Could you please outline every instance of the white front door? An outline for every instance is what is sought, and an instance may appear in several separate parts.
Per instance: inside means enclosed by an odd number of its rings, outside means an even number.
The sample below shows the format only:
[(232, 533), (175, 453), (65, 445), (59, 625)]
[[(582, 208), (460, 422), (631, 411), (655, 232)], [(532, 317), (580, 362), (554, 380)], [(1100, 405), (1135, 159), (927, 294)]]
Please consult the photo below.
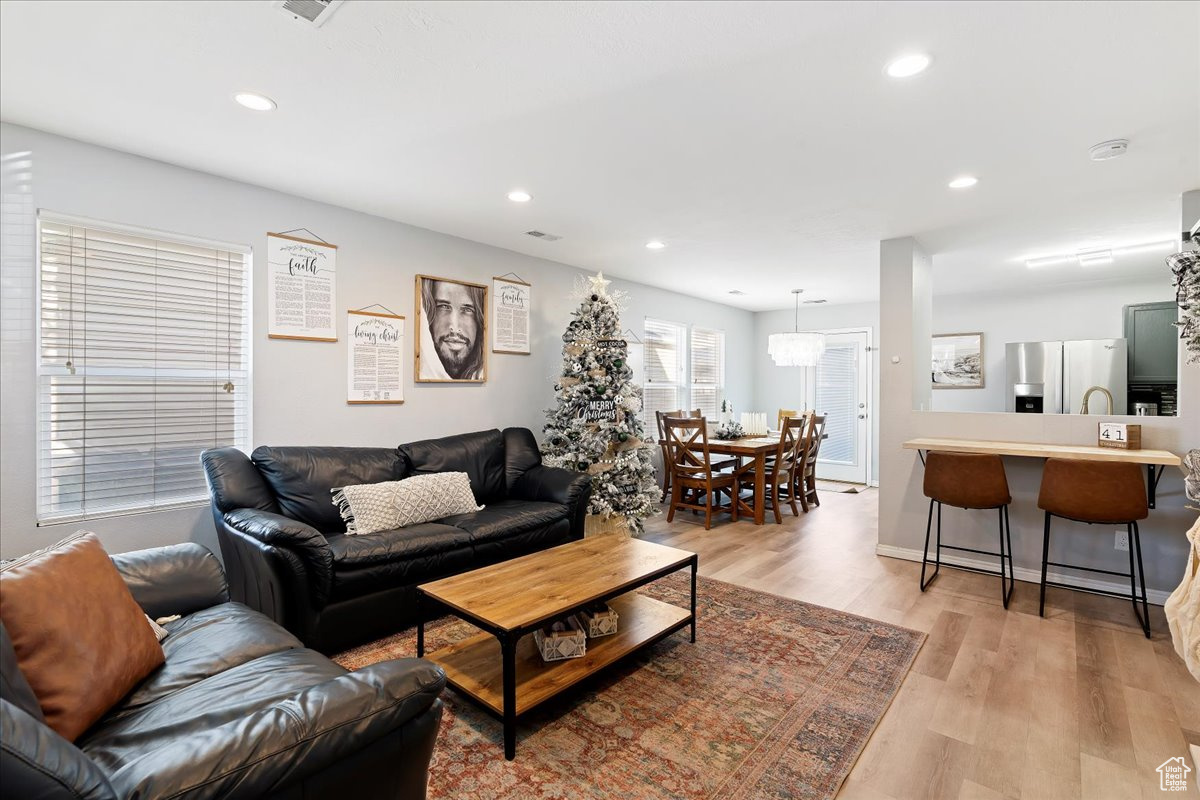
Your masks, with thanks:
[(869, 408), (869, 333), (865, 331), (826, 332), (826, 348), (809, 381), (808, 406), (826, 418), (826, 438), (821, 445), (817, 468), (818, 478), (866, 484), (867, 476), (870, 429)]

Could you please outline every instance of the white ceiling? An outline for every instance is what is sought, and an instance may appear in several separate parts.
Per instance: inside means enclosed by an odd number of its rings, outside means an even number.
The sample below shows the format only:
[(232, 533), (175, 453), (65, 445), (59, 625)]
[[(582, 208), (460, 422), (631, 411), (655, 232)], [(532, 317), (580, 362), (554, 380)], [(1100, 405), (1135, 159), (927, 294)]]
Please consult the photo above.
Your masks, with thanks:
[[(1189, 2), (1070, 3), (378, 2), (348, 0), (320, 30), (291, 20), (267, 2), (0, 2), (0, 118), (534, 255), (753, 309), (788, 307), (794, 285), (833, 303), (875, 299), (879, 239), (915, 234), (935, 256), (939, 292), (1071, 279), (1064, 271), (1027, 271), (1018, 258), (1096, 242), (1151, 241), (1176, 233), (1178, 194), (1200, 185), (1200, 4)], [(901, 83), (882, 74), (886, 61), (911, 49), (929, 52), (935, 61), (925, 74)], [(230, 102), (233, 90), (258, 89), (278, 101), (278, 111), (256, 115)], [(1088, 146), (1117, 136), (1133, 142), (1128, 156), (1105, 164), (1088, 161)], [(980, 176), (977, 188), (952, 192), (945, 183), (960, 172)], [(515, 186), (532, 192), (533, 202), (517, 206), (504, 197)], [(522, 235), (531, 228), (563, 236), (553, 244)], [(654, 237), (669, 243), (663, 252), (643, 248)]]

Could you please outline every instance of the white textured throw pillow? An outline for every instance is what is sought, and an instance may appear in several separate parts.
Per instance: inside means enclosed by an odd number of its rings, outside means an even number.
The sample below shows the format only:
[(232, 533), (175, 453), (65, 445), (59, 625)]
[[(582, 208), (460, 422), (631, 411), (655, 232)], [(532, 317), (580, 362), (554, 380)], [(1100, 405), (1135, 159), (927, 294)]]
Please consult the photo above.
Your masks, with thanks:
[(482, 510), (484, 506), (476, 504), (466, 472), (445, 472), (417, 476), (398, 481), (348, 486), (332, 490), (333, 500), (347, 526), (347, 534), (366, 534), (408, 526), (457, 514)]

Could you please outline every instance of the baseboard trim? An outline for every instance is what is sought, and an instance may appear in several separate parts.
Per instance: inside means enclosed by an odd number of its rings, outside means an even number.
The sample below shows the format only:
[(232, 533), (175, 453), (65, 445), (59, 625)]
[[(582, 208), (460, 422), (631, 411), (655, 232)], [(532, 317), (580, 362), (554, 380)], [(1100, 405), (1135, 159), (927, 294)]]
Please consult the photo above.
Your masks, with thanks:
[[(1088, 589), (1120, 593), (1129, 591), (1128, 584), (1119, 583), (1055, 572), (1047, 572), (1048, 581), (1068, 583)], [(961, 566), (996, 571), (998, 567), (998, 560), (987, 561), (956, 555), (943, 554), (942, 561), (943, 565)], [(922, 551), (883, 544), (877, 544), (876, 555), (918, 562), (922, 562)], [(1021, 567), (1014, 567), (1015, 579), (1039, 585), (1041, 578), (1040, 571)], [(1147, 589), (1147, 597), (1150, 604), (1162, 606), (1170, 595), (1167, 591)]]

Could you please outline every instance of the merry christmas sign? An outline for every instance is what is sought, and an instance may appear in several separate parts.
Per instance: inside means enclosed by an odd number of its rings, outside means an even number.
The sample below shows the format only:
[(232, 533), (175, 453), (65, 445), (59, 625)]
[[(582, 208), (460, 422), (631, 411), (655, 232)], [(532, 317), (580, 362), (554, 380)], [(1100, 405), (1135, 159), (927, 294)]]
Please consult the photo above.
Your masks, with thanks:
[(617, 410), (616, 401), (611, 399), (594, 399), (588, 401), (584, 409), (583, 419), (587, 422), (606, 422), (615, 421), (617, 416)]

